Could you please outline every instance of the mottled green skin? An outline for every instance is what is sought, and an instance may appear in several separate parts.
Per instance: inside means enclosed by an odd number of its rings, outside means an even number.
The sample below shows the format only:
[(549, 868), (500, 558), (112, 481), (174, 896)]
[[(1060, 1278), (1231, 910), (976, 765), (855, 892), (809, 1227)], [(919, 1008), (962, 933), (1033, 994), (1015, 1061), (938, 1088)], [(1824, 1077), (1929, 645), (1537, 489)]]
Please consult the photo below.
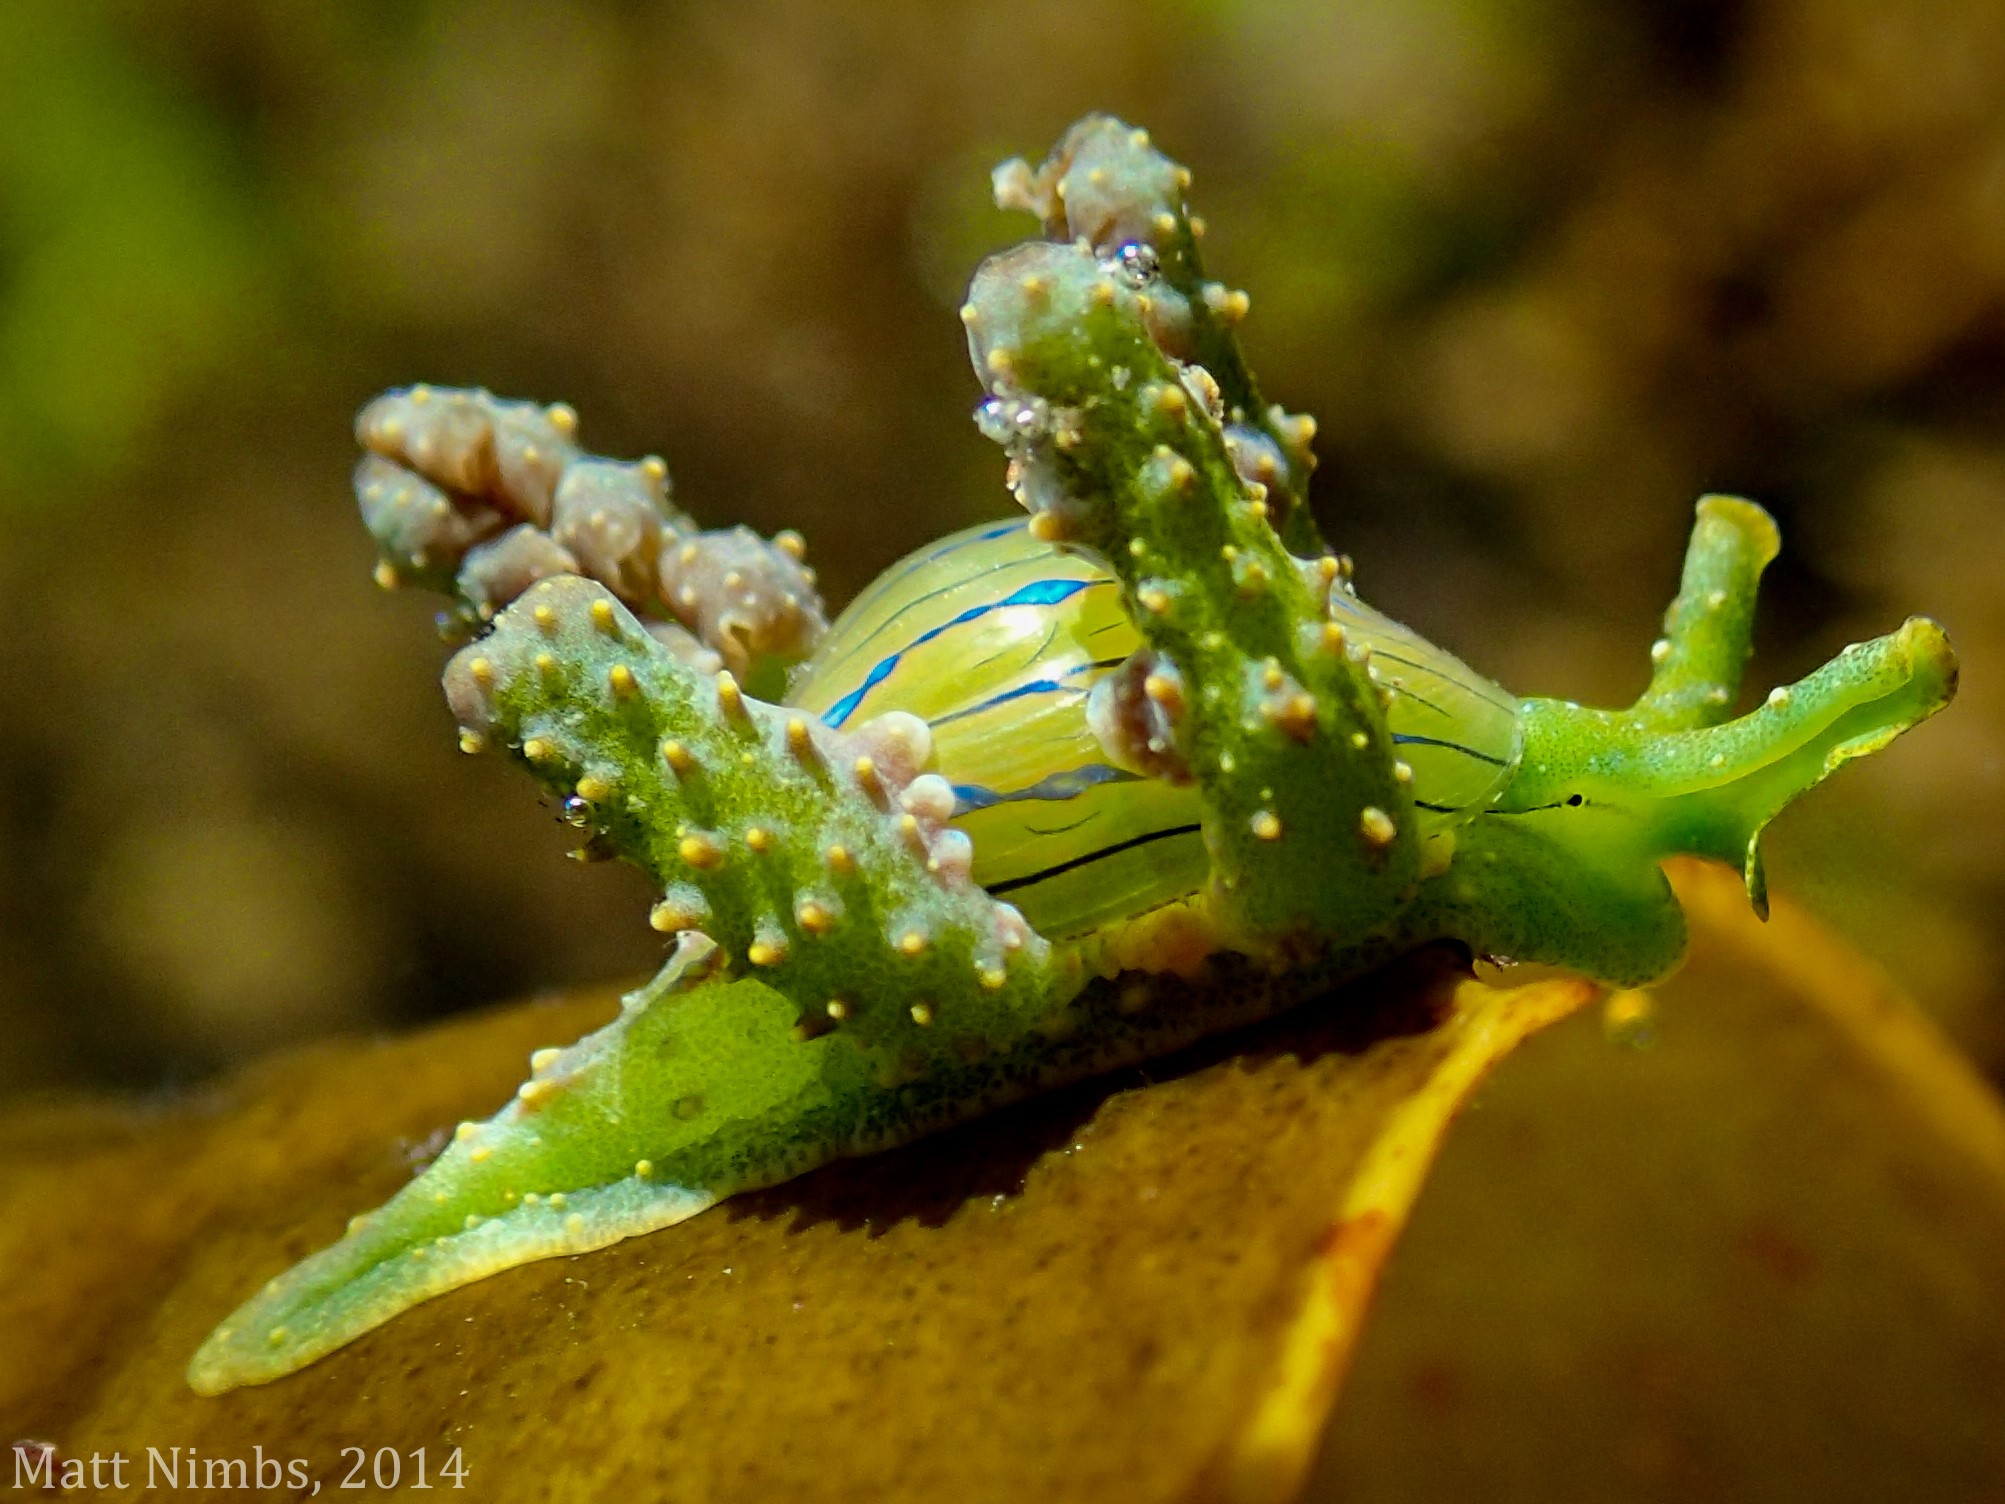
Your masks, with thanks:
[[(742, 693), (714, 662), (745, 642), (707, 634), (743, 578), (725, 568), (679, 625), (645, 621), (622, 602), (667, 554), (615, 554), (605, 583), (562, 573), (528, 585), (446, 672), (466, 745), (515, 755), (591, 834), (587, 849), (629, 856), (664, 886), (656, 926), (678, 932), (669, 965), (608, 1027), (565, 1050), (540, 1051), (518, 1096), (484, 1124), (466, 1124), (431, 1168), (337, 1243), (283, 1274), (221, 1325), (190, 1363), (189, 1382), (206, 1394), (282, 1376), (430, 1296), (527, 1260), (604, 1246), (843, 1155), (880, 1149), (1041, 1088), (1156, 1055), (1290, 1005), (1406, 949), (1437, 939), (1632, 985), (1663, 975), (1682, 954), (1684, 920), (1657, 863), (1674, 851), (1733, 861), (1761, 904), (1760, 830), (1792, 797), (1931, 714), (1954, 694), (1955, 660), (1939, 628), (1922, 619), (1845, 654), (1750, 714), (1733, 720), (1759, 574), (1777, 549), (1773, 523), (1749, 502), (1707, 498), (1646, 694), (1625, 712), (1523, 700), (1516, 757), (1485, 805), (1421, 837), (1375, 667), (1336, 629), (1349, 583), (1299, 506), (1307, 428), (1259, 402), (1227, 326), (1231, 302), (1204, 293), (1181, 171), (1121, 123), (1097, 116), (1076, 126), (1049, 164), (999, 174), (1004, 198), (1039, 210), (1054, 236), (996, 256), (977, 274), (964, 315), (978, 372), (992, 393), (980, 421), (1010, 452), (1012, 484), (1042, 537), (1088, 552), (1116, 577), (1145, 648), (1102, 683), (1132, 690), (1085, 712), (1115, 764), (1196, 789), (1211, 885), (1177, 914), (1182, 944), (1161, 937), (1162, 912), (1129, 918), (1120, 975), (1100, 948), (1050, 945), (966, 877), (969, 855), (927, 764), (927, 728), (895, 713), (841, 732)], [(460, 512), (428, 511), (424, 547), (446, 557), (493, 494), (533, 515), (559, 471), (503, 447), (485, 398), (465, 439), (418, 456), (408, 430), (373, 435), (379, 451), (409, 459)], [(778, 547), (763, 575), (791, 652), (821, 613)], [(417, 563), (416, 508), (375, 464), (364, 512)], [(417, 398), (397, 393), (374, 425), (419, 422)], [(462, 486), (437, 454), (470, 468)]]
[(1629, 711), (1603, 711), (1550, 700), (1523, 700), (1524, 752), (1492, 818), (1468, 826), (1449, 870), (1424, 886), (1409, 915), (1411, 924), (1460, 939), (1479, 952), (1546, 961), (1624, 985), (1647, 983), (1675, 967), (1685, 945), (1682, 915), (1657, 863), (1675, 852), (1711, 857), (1741, 868), (1758, 911), (1768, 906), (1758, 837), (1781, 808), (1851, 759), (1877, 750), (1948, 703), (1956, 690), (1957, 660), (1939, 625), (1914, 617), (1894, 634), (1852, 647), (1796, 685), (1774, 691), (1757, 710), (1729, 721), (1747, 658), (1756, 585), (1778, 545), (1773, 521), (1746, 501), (1710, 496), (1701, 502), (1680, 593), (1668, 612), (1651, 685)]
[[(971, 350), (992, 391), (1001, 399), (1033, 397), (1051, 406), (1053, 432), (1022, 455), (1019, 493), (1045, 536), (1090, 550), (1121, 580), (1143, 640), (1182, 675), (1184, 707), (1170, 712), (1178, 753), (1205, 796), (1216, 917), (1228, 944), (1261, 949), (1358, 938), (1384, 930), (1417, 870), (1418, 853), (1375, 688), (1358, 662), (1320, 642), (1322, 606), (1226, 456), (1219, 422), (1204, 412), (1144, 327), (1143, 297), (1078, 244), (1033, 243), (991, 259), (977, 275), (969, 297)], [(1314, 719), (1291, 733), (1267, 713), (1307, 694)], [(1364, 811), (1375, 808), (1393, 822), (1391, 840), (1373, 843), (1361, 831)], [(1278, 822), (1279, 838), (1256, 833), (1265, 816)]]
[(1263, 482), (1284, 543), (1298, 554), (1320, 553), (1323, 544), (1306, 501), (1309, 475), (1316, 462), (1309, 445), (1314, 422), (1267, 404), (1232, 330), (1248, 307), (1246, 294), (1207, 279), (1199, 246), (1202, 225), (1190, 214), (1185, 197), (1191, 174), (1154, 147), (1147, 133), (1106, 115), (1089, 115), (1070, 128), (1047, 162), (1034, 172), (1019, 159), (996, 169), (999, 202), (1039, 213), (1051, 240), (1103, 249), (1146, 245), (1157, 269), (1149, 321), (1153, 336), (1171, 357), (1203, 367), (1217, 384), (1228, 429), (1258, 447), (1271, 446), (1274, 470), (1258, 465), (1258, 452), (1247, 455), (1249, 477)]
[[(874, 1056), (881, 1075), (912, 1074), (965, 1044), (1013, 1039), (1038, 1026), (1078, 985), (1077, 972), (1027, 929), (1013, 947), (999, 906), (979, 888), (929, 870), (928, 828), (916, 818), (901, 832), (898, 773), (881, 754), (868, 780), (858, 779), (856, 760), (875, 744), (868, 726), (848, 737), (737, 692), (729, 675), (706, 676), (673, 658), (603, 586), (570, 575), (541, 582), (503, 613), (490, 635), (456, 654), (445, 680), (462, 725), (519, 751), (535, 776), (595, 830), (595, 840), (648, 870), (683, 909), (672, 927), (708, 936), (722, 958), (743, 966), (760, 936), (784, 955), (755, 968), (763, 982), (795, 1001), (805, 1033), (833, 1026), (828, 1005), (838, 1003), (845, 1033)], [(931, 1005), (937, 1022), (920, 1028), (909, 1010)], [(824, 929), (804, 922), (800, 910), (817, 903)], [(925, 942), (916, 955), (902, 952), (897, 942), (915, 935)], [(679, 772), (663, 752), (670, 741), (680, 743)]]

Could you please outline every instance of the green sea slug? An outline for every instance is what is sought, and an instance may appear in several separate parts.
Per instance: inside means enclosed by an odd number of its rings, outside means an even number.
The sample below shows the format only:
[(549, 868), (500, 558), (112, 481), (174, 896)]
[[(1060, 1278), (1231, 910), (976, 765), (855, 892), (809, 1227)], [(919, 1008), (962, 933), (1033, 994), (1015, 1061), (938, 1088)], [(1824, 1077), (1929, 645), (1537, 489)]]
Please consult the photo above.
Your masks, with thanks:
[(1516, 697), (1362, 602), (1304, 506), (1313, 425), (1263, 400), (1232, 334), (1246, 297), (1204, 277), (1184, 171), (1128, 126), (1102, 115), (1079, 122), (1045, 164), (998, 169), (997, 200), (1039, 214), (1045, 234), (985, 262), (961, 311), (984, 399), (976, 421), (1003, 449), (1022, 517), (952, 535), (899, 563), (828, 626), (797, 536), (702, 530), (671, 505), (662, 461), (614, 462), (579, 450), (572, 411), (423, 386), (386, 394), (362, 412), (357, 492), (388, 583), (421, 582), (453, 597), (447, 624), (469, 638), (444, 674), (465, 747), (516, 758), (588, 835), (584, 851), (637, 861), (661, 886), (651, 923), (674, 941), (665, 968), (599, 1033), (532, 1056), (529, 1079), (490, 1120), (465, 1123), (422, 1175), (228, 1316), (192, 1359), (188, 1379), (205, 1394), (282, 1377), (421, 1301), (511, 1266), (647, 1233), (835, 1158), (877, 1151), (1047, 1087), (1151, 1057), (1292, 1005), (1408, 949), (1436, 940), (1639, 985), (1676, 966), (1685, 924), (1658, 861), (1685, 852), (1734, 863), (1762, 906), (1761, 830), (1795, 796), (1943, 707), (1955, 691), (1955, 658), (1941, 629), (1918, 617), (1734, 716), (1759, 575), (1779, 545), (1769, 516), (1744, 500), (1705, 498), (1646, 693), (1622, 711)]

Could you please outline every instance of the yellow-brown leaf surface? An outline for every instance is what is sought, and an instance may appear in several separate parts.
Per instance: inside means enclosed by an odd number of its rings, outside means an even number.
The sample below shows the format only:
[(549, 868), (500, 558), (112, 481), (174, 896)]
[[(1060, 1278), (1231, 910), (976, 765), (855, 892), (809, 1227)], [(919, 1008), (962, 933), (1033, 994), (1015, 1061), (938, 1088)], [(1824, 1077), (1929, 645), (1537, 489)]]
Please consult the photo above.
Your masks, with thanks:
[[(68, 1457), (123, 1451), (143, 1484), (147, 1448), (304, 1459), (326, 1489), (347, 1474), (343, 1447), (426, 1452), (432, 1470), (459, 1447), (471, 1495), (485, 1499), (1280, 1499), (1303, 1483), (1334, 1498), (1502, 1497), (1485, 1480), (1514, 1480), (1524, 1498), (1683, 1497), (1678, 1486), (1729, 1479), (1766, 1445), (1794, 1457), (1839, 1421), (1826, 1449), (1878, 1444), (1971, 1482), (2005, 1450), (1971, 1428), (2005, 1390), (2005, 1134), (1990, 1095), (1862, 964), (1788, 910), (1764, 932), (1731, 904), (1730, 876), (1681, 871), (1699, 938), (1693, 967), (1661, 994), (1658, 1047), (1638, 1054), (1608, 1045), (1590, 1010), (1537, 1042), (1484, 1093), (1399, 1256), (1339, 1421), (1324, 1429), (1367, 1304), (1448, 1121), (1499, 1057), (1594, 995), (1574, 980), (1487, 987), (1422, 957), (1265, 1028), (1148, 1071), (1056, 1095), (893, 1154), (838, 1166), (598, 1254), (519, 1268), (425, 1305), (290, 1379), (205, 1400), (180, 1375), (194, 1345), (243, 1295), (395, 1189), (440, 1130), (501, 1100), (531, 1048), (576, 1036), (608, 1014), (610, 993), (506, 1008), (396, 1042), (329, 1046), (273, 1063), (172, 1107), (49, 1106), (0, 1122), (0, 1417)], [(1539, 1464), (1561, 1433), (1580, 1467)], [(1775, 1396), (1793, 1374), (1796, 1401), (1778, 1425)]]

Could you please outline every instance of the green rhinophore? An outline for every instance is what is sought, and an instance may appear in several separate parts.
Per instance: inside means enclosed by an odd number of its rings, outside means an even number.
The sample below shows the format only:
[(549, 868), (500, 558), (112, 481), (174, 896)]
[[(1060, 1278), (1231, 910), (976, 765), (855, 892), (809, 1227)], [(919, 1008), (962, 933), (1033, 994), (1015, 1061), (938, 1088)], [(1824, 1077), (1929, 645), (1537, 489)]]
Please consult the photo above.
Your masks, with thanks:
[(1048, 163), (998, 169), (998, 201), (1038, 212), (1048, 233), (983, 265), (962, 312), (985, 399), (976, 421), (1009, 455), (1008, 483), (1029, 517), (954, 534), (895, 566), (828, 629), (796, 536), (704, 531), (669, 505), (665, 465), (606, 461), (576, 448), (571, 411), (415, 386), (365, 408), (357, 493), (389, 583), (427, 583), (453, 596), (447, 626), (469, 636), (444, 678), (466, 747), (518, 758), (586, 834), (583, 853), (627, 856), (661, 886), (650, 922), (675, 941), (666, 968), (601, 1032), (536, 1054), (517, 1096), (485, 1123), (470, 1123), (408, 1188), (231, 1314), (192, 1359), (189, 1382), (206, 1394), (282, 1376), (418, 1302), (495, 1271), (668, 1226), (725, 1198), (1270, 1014), (1414, 946), (1442, 939), (1631, 986), (1665, 974), (1682, 954), (1684, 918), (1657, 864), (1673, 852), (1731, 861), (1765, 906), (1759, 834), (1791, 798), (1940, 709), (1955, 692), (1955, 659), (1939, 627), (1918, 617), (1734, 717), (1759, 576), (1779, 546), (1772, 521), (1750, 502), (1706, 497), (1646, 693), (1626, 711), (1516, 698), (1356, 598), (1348, 560), (1325, 549), (1304, 504), (1311, 425), (1263, 403), (1231, 331), (1247, 300), (1204, 276), (1184, 171), (1120, 121), (1095, 116), (1072, 129)]

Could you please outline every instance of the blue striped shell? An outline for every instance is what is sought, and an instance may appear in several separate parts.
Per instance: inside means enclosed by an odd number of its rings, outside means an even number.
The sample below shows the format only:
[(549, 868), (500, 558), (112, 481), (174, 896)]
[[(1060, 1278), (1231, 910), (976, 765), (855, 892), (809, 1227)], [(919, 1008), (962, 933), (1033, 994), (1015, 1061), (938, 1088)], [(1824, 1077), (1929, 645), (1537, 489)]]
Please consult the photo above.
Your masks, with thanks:
[[(957, 825), (973, 840), (976, 882), (1019, 907), (1032, 926), (1053, 941), (1077, 941), (1200, 892), (1209, 873), (1197, 791), (1116, 768), (1086, 722), (1087, 692), (1141, 645), (1114, 579), (1086, 558), (1037, 541), (1019, 520), (967, 529), (917, 551), (889, 569), (848, 607), (797, 676), (788, 700), (837, 729), (894, 709), (917, 714), (931, 725), (938, 771), (955, 787)], [(1352, 641), (1369, 648), (1381, 682), (1392, 691), (1387, 722), (1402, 759), (1412, 768), (1412, 793), (1423, 833), (1444, 832), (1485, 808), (1502, 788), (1519, 752), (1518, 702), (1506, 691), (1340, 589), (1331, 600)]]

